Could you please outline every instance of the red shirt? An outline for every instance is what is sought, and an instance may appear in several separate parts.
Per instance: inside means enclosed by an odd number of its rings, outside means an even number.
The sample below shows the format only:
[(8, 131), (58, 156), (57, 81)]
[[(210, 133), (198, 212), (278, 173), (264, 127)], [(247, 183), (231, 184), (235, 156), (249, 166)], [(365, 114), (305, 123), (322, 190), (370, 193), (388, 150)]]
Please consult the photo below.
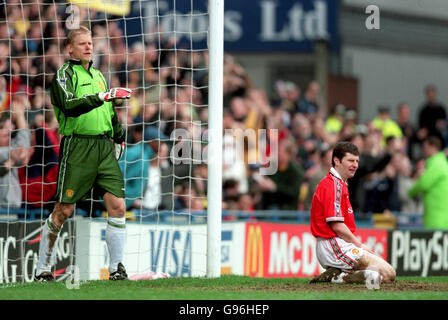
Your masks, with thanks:
[(315, 237), (330, 238), (337, 236), (331, 228), (328, 222), (337, 221), (344, 222), (353, 234), (356, 230), (353, 210), (349, 200), (349, 195), (347, 186), (335, 169), (332, 167), (327, 175), (318, 185), (312, 200), (311, 213), (311, 232)]

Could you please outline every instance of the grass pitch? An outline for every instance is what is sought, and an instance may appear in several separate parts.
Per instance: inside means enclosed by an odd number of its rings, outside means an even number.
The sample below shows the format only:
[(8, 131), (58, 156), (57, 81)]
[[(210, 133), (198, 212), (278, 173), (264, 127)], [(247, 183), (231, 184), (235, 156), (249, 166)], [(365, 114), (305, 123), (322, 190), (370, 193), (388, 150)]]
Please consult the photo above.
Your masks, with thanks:
[(394, 283), (382, 283), (380, 290), (369, 290), (363, 285), (322, 283), (318, 284), (308, 284), (310, 278), (254, 278), (242, 276), (226, 275), (216, 279), (196, 278), (175, 278), (152, 280), (128, 281), (89, 281), (81, 282), (79, 289), (68, 289), (65, 282), (4, 284), (0, 284), (0, 300), (448, 300), (448, 277), (398, 277)]

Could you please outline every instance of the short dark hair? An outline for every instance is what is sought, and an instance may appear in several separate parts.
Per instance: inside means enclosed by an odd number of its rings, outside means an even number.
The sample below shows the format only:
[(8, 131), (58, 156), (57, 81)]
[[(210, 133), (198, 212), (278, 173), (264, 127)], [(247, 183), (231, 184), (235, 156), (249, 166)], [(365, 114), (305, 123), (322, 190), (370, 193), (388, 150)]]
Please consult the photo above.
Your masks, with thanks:
[(357, 147), (357, 146), (350, 142), (346, 141), (341, 141), (336, 144), (333, 150), (332, 159), (332, 165), (334, 168), (335, 164), (334, 159), (335, 157), (340, 160), (348, 153), (352, 154), (356, 156), (359, 156), (359, 151)]
[(425, 93), (426, 93), (431, 90), (436, 91), (437, 91), (437, 89), (436, 85), (431, 83), (432, 84), (427, 84), (425, 87)]
[(430, 145), (436, 147), (438, 151), (442, 150), (443, 144), (442, 138), (438, 136), (434, 135), (431, 135), (424, 139), (424, 142), (426, 142)]
[(1, 117), (0, 118), (0, 129), (3, 129), (4, 128), (7, 121), (11, 119), (10, 118), (6, 116), (1, 115), (3, 116)]

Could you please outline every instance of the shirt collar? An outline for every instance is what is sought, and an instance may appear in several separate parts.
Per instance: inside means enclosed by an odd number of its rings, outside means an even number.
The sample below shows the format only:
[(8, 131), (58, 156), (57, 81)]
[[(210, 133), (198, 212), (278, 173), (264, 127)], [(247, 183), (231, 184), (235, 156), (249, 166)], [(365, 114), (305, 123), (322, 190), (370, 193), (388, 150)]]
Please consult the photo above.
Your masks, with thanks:
[(345, 183), (345, 182), (340, 175), (334, 168), (335, 167), (331, 167), (330, 172), (330, 174), (337, 178)]
[[(69, 60), (71, 64), (77, 65), (81, 65), (82, 64), (80, 60), (74, 59), (72, 58)], [(89, 63), (89, 70), (92, 65), (93, 63), (92, 59)]]

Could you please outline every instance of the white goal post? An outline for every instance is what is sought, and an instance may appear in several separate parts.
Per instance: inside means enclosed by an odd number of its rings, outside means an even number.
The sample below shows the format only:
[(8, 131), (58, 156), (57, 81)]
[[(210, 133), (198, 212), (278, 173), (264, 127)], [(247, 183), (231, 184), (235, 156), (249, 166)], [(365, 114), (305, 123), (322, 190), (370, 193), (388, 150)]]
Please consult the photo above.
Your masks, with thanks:
[(222, 152), (223, 112), (223, 61), (224, 39), (224, 0), (209, 0), (209, 52), (210, 56), (209, 63), (209, 130), (208, 169), (212, 174), (208, 174), (208, 201), (207, 224), (207, 277), (220, 277), (221, 245), (222, 195)]

